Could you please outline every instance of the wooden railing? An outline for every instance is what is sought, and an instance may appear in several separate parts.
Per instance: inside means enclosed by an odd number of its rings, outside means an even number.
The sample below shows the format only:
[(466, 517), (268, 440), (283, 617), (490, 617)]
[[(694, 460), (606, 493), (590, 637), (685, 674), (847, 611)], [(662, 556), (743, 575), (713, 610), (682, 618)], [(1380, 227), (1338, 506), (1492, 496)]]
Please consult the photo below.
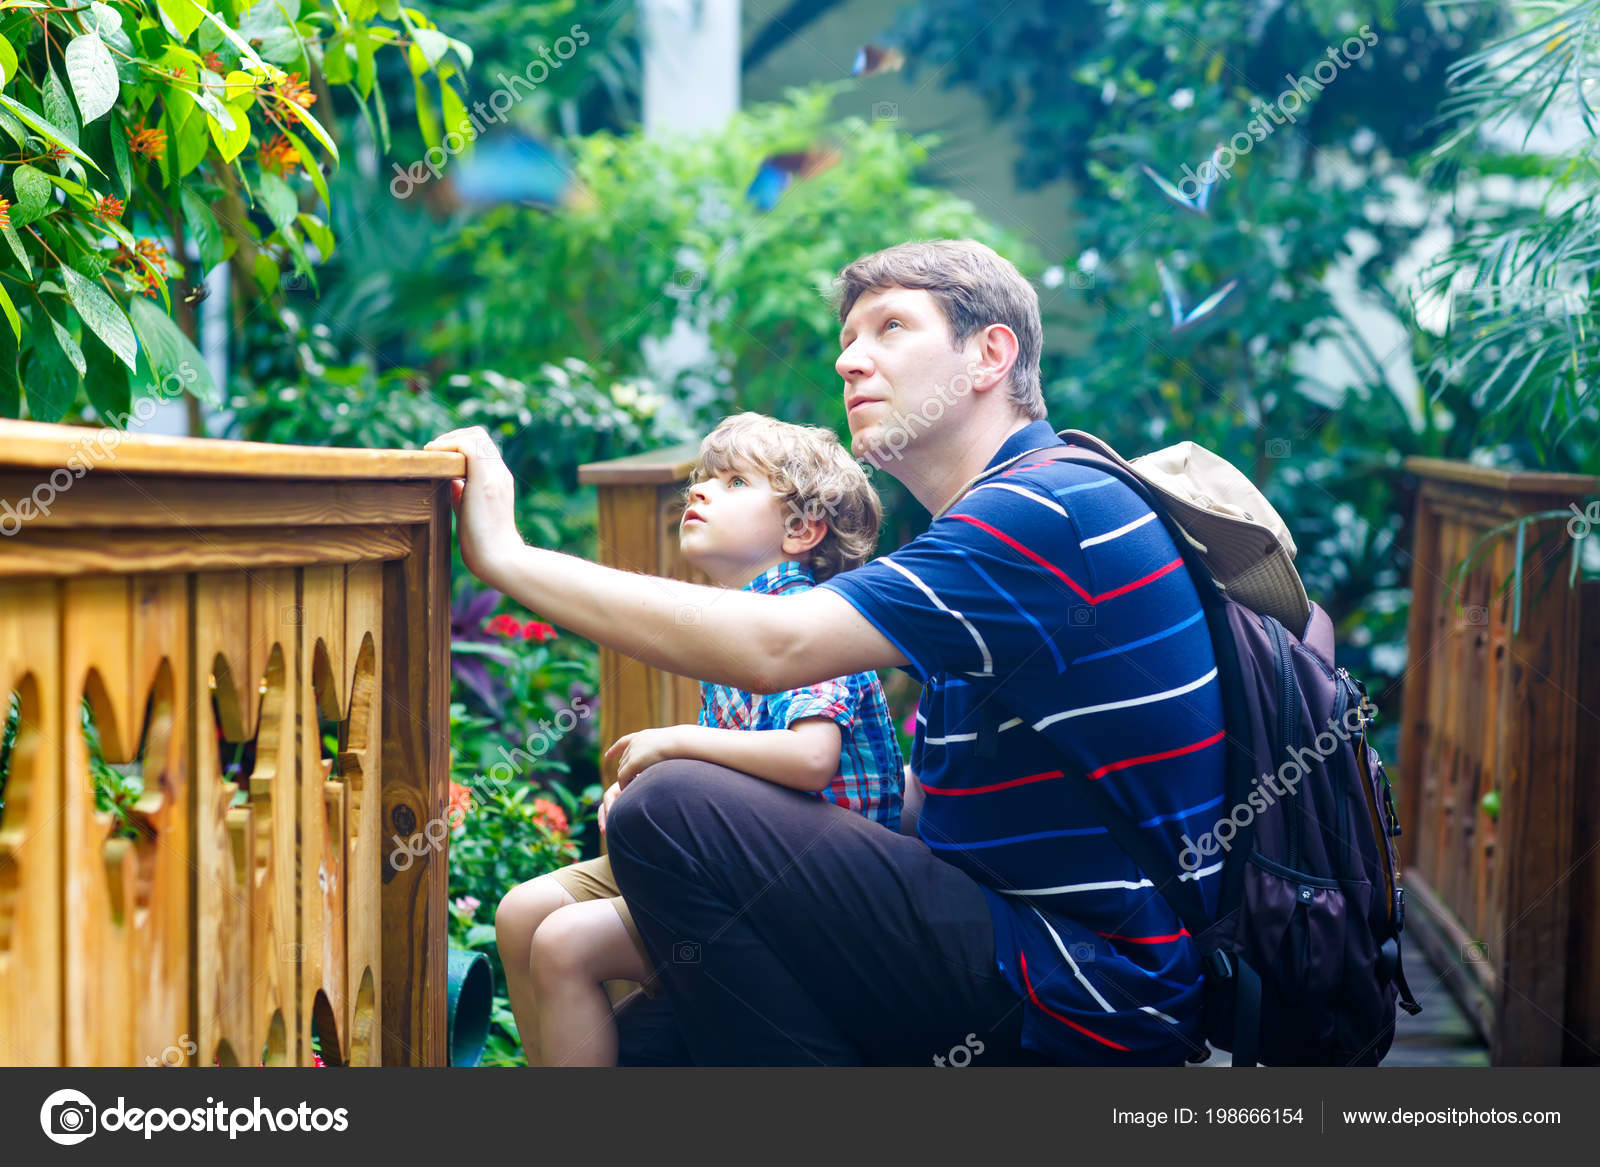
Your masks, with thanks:
[[(709, 581), (683, 561), (679, 549), (679, 523), (685, 503), (684, 489), (699, 446), (695, 443), (579, 467), (579, 483), (598, 486), (599, 562), (619, 569), (704, 583)], [(601, 735), (607, 745), (625, 734), (651, 727), (695, 722), (700, 706), (698, 681), (654, 669), (610, 649), (600, 649)], [(607, 786), (616, 780), (616, 762), (603, 761), (603, 781)]]
[[(1507, 472), (1414, 457), (1406, 467), (1421, 479), (1415, 533), (1405, 706), (1395, 782), (1403, 833), (1408, 934), (1420, 941), (1488, 1042), (1494, 1064), (1600, 1063), (1600, 597), (1594, 584), (1568, 587), (1571, 540), (1563, 535), (1527, 557), (1520, 630), (1512, 633), (1514, 590), (1500, 587), (1511, 575), (1517, 540), (1504, 537), (1451, 595), (1443, 593), (1444, 579), (1484, 533), (1509, 520), (1543, 510), (1563, 511), (1596, 491), (1596, 480), (1582, 476)], [(1527, 547), (1560, 528), (1559, 521), (1531, 527)]]
[[(0, 1065), (312, 1064), (313, 1033), (328, 1064), (445, 1064), (446, 868), (443, 849), (397, 849), (447, 812), (450, 477), (463, 473), (459, 454), (318, 449), (140, 436), (19, 422), (0, 422), (0, 704), (15, 695), (16, 720), (0, 810)], [(142, 778), (144, 794), (117, 819), (97, 806), (93, 773), (102, 763)], [(242, 770), (224, 771), (236, 756), (254, 760)]]

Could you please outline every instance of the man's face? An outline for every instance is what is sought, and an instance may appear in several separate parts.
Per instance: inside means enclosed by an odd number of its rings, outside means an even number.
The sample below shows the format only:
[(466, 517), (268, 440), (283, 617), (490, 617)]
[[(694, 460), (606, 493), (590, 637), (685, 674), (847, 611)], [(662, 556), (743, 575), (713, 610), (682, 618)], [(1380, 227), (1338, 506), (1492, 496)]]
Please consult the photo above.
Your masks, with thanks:
[(960, 417), (972, 394), (966, 347), (953, 347), (948, 319), (931, 292), (892, 287), (862, 294), (853, 305), (840, 330), (841, 352), (835, 366), (841, 377), (853, 454), (889, 468), (925, 432)]

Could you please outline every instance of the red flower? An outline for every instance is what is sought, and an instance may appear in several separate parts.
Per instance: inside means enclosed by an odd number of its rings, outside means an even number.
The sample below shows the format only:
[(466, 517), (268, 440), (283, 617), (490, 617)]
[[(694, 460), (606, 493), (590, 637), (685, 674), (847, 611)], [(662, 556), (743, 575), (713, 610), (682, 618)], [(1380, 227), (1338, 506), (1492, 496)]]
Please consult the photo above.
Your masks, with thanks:
[(521, 623), (507, 613), (496, 616), (485, 625), (485, 631), (509, 638), (513, 638), (521, 634)]
[(540, 643), (557, 638), (557, 632), (551, 624), (531, 619), (522, 629), (522, 635), (524, 639), (532, 639)]
[(569, 829), (569, 823), (565, 812), (560, 806), (548, 799), (538, 798), (533, 801), (534, 818), (553, 832), (559, 834), (566, 834)]

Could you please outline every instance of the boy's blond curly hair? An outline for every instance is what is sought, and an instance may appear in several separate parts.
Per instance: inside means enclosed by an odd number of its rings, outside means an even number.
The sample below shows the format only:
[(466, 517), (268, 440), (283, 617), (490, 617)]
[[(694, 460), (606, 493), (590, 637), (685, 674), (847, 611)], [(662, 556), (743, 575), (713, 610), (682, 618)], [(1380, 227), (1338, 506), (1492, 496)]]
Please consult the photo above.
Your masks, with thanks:
[(881, 501), (861, 466), (845, 451), (836, 435), (826, 428), (788, 423), (750, 411), (725, 418), (702, 442), (690, 480), (691, 484), (731, 469), (744, 468), (762, 473), (782, 499), (786, 532), (796, 533), (807, 518), (827, 524), (827, 533), (805, 559), (816, 583), (865, 563), (875, 548), (882, 515)]

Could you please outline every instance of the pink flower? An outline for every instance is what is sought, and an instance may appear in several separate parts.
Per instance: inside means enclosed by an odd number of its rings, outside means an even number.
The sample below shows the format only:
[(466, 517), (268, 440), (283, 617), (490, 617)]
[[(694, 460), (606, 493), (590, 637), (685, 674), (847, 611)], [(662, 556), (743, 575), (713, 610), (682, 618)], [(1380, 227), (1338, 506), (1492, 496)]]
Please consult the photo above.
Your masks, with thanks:
[(464, 895), (453, 901), (454, 905), (462, 914), (472, 916), (481, 905), (481, 901), (475, 897), (468, 895)]
[(538, 798), (533, 801), (534, 818), (555, 833), (564, 835), (569, 829), (569, 824), (565, 811), (550, 799)]

